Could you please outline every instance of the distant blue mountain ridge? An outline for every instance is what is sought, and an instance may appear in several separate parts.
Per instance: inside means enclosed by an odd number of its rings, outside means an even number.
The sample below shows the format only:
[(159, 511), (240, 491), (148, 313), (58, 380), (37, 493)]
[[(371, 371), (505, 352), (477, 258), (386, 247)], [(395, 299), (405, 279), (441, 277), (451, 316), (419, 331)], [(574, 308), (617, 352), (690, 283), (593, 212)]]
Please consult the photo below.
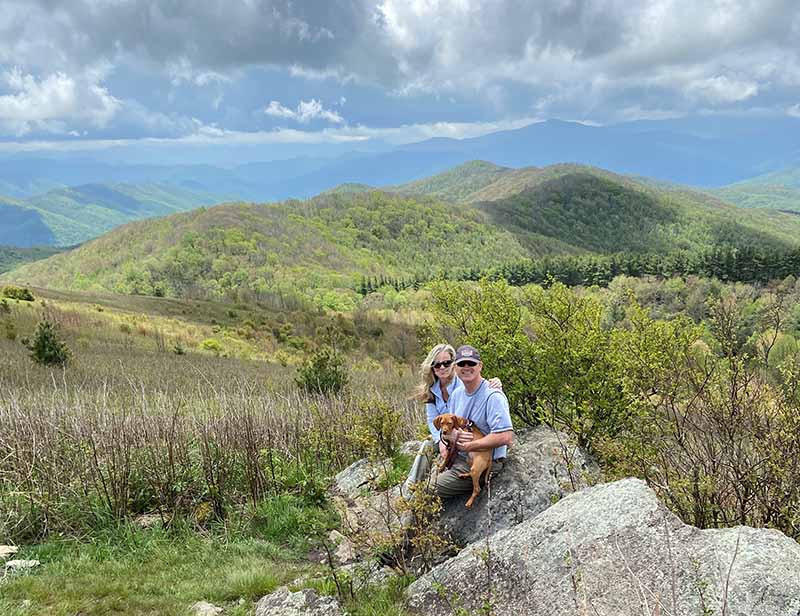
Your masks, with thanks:
[(86, 158), (55, 159), (16, 158), (0, 162), (0, 195), (19, 198), (31, 196), (55, 188), (91, 183), (166, 183), (204, 192), (259, 201), (311, 196), (342, 183), (365, 183), (373, 185), (409, 182), (470, 160), (480, 159), (511, 167), (542, 166), (563, 162), (587, 164), (616, 172), (702, 187), (719, 187), (800, 163), (800, 119), (788, 116), (777, 118), (716, 117), (634, 122), (605, 126), (591, 126), (574, 122), (551, 120), (469, 139), (436, 138), (400, 146), (386, 153), (353, 152), (333, 157), (302, 157), (266, 162), (250, 162), (231, 167), (208, 165), (134, 165), (110, 164)]
[(385, 152), (351, 152), (333, 157), (299, 157), (283, 160), (243, 163), (235, 166), (154, 164), (113, 164), (88, 158), (9, 158), (0, 163), (0, 244), (24, 245), (72, 245), (129, 220), (172, 213), (222, 201), (237, 200), (258, 202), (310, 197), (342, 184), (397, 185), (435, 175), (467, 161), (484, 160), (507, 167), (545, 166), (562, 162), (586, 164), (617, 173), (706, 188), (717, 188), (800, 165), (800, 119), (791, 117), (769, 118), (742, 118), (716, 116), (598, 126), (553, 120), (467, 139), (436, 138), (401, 146)]

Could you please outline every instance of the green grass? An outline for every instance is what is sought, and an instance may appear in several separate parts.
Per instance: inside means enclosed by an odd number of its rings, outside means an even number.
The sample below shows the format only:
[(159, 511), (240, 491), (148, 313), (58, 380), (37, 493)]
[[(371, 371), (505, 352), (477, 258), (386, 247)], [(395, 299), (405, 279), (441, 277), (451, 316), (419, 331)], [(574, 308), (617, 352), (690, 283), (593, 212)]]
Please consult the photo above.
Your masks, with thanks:
[[(345, 590), (346, 596), (340, 602), (350, 616), (405, 616), (409, 613), (404, 607), (404, 591), (413, 580), (412, 576), (397, 576), (389, 579), (383, 584), (370, 585), (356, 588), (352, 596)], [(331, 575), (327, 573), (325, 576), (311, 579), (304, 586), (312, 588), (321, 594), (335, 595), (337, 591), (336, 585)], [(339, 572), (340, 582), (347, 590), (348, 587), (347, 576)], [(295, 589), (291, 585), (289, 589)]]
[(69, 540), (53, 540), (41, 545), (21, 550), (17, 557), (41, 560), (42, 565), (28, 573), (18, 574), (5, 580), (0, 587), (0, 613), (8, 616), (46, 614), (54, 616), (119, 614), (134, 615), (154, 614), (184, 616), (193, 603), (204, 600), (226, 608), (226, 614), (249, 614), (258, 598), (312, 570), (298, 554), (267, 540), (255, 538), (227, 540), (188, 532), (169, 533), (160, 529), (142, 530), (127, 527), (85, 543)]

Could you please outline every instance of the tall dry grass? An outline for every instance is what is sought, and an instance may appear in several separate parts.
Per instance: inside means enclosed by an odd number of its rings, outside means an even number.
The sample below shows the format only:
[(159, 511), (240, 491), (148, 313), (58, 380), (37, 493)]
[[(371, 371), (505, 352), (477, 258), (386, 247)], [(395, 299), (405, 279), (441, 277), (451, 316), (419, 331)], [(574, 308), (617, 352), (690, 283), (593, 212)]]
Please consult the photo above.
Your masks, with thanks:
[(269, 495), (290, 490), (314, 498), (331, 475), (364, 454), (363, 445), (353, 437), (358, 415), (382, 404), (401, 411), (402, 436), (412, 437), (420, 422), (419, 410), (406, 400), (411, 369), (402, 365), (367, 362), (352, 372), (350, 392), (337, 396), (314, 396), (298, 391), (293, 382), (294, 368), (261, 362), (190, 354), (179, 356), (167, 351), (115, 344), (82, 343), (80, 336), (68, 340), (76, 358), (66, 371), (33, 365), (19, 341), (0, 340), (0, 537), (19, 542), (40, 539), (53, 532), (77, 535), (145, 513), (157, 513), (165, 523), (186, 518), (198, 524), (226, 518)]

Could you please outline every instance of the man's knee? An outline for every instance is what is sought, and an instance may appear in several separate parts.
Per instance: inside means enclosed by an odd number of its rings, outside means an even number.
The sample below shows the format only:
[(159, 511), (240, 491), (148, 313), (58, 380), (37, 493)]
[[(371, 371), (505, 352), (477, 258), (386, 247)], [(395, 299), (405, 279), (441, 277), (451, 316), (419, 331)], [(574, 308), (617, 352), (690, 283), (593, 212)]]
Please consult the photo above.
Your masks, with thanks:
[(438, 474), (436, 478), (435, 488), (437, 495), (441, 498), (448, 498), (472, 492), (472, 482), (470, 477), (462, 478), (458, 475), (469, 471), (469, 464), (461, 464), (459, 460), (453, 467), (446, 471)]

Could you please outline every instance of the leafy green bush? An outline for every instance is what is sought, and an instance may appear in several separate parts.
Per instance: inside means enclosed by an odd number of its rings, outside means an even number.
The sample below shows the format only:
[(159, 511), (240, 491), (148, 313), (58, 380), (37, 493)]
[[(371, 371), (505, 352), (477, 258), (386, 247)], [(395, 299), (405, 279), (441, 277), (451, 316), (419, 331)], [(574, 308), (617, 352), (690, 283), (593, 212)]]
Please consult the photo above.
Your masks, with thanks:
[(209, 338), (204, 340), (200, 344), (200, 348), (203, 350), (210, 351), (216, 354), (216, 355), (220, 355), (223, 351), (223, 347), (221, 343), (218, 339), (214, 338)]
[(433, 308), (441, 331), (432, 330), (432, 340), (450, 339), (459, 344), (471, 344), (480, 350), (484, 365), (483, 376), (501, 378), (513, 417), (518, 424), (536, 425), (541, 422), (571, 431), (584, 446), (590, 445), (597, 434), (613, 435), (624, 421), (627, 404), (615, 380), (616, 366), (610, 332), (603, 327), (604, 308), (596, 298), (576, 294), (559, 282), (546, 289), (533, 285), (517, 291), (503, 281), (482, 280), (478, 285), (439, 283), (433, 287)]
[(435, 313), (439, 320), (438, 336), (470, 343), (481, 349), (486, 374), (502, 378), (518, 420), (533, 417), (571, 435), (597, 457), (607, 478), (633, 476), (643, 477), (673, 511), (688, 523), (702, 528), (741, 525), (776, 527), (792, 537), (800, 537), (800, 481), (800, 442), (796, 437), (800, 427), (800, 351), (793, 337), (781, 332), (793, 303), (787, 299), (793, 285), (781, 285), (755, 299), (750, 289), (735, 287), (706, 301), (707, 320), (698, 326), (685, 314), (661, 321), (633, 300), (615, 310), (616, 328), (608, 328), (607, 311), (596, 294), (571, 290), (557, 283), (548, 289), (532, 286), (515, 291), (503, 283), (482, 282), (478, 285), (443, 284), (434, 290)]
[(3, 296), (12, 299), (23, 301), (34, 301), (34, 296), (28, 289), (9, 285), (2, 288), (2, 292)]
[(23, 344), (30, 350), (32, 359), (37, 363), (44, 365), (51, 366), (55, 365), (62, 366), (68, 362), (71, 354), (65, 343), (58, 338), (56, 325), (45, 319), (38, 323), (37, 328), (31, 340), (23, 339)]
[(354, 419), (354, 425), (350, 437), (356, 447), (374, 459), (393, 458), (397, 456), (397, 452), (400, 442), (401, 427), (400, 423), (402, 413), (381, 400), (371, 398), (359, 402), (359, 412)]
[(344, 390), (348, 383), (348, 377), (342, 356), (329, 348), (325, 348), (318, 351), (299, 368), (295, 382), (302, 389), (310, 393), (335, 394)]

